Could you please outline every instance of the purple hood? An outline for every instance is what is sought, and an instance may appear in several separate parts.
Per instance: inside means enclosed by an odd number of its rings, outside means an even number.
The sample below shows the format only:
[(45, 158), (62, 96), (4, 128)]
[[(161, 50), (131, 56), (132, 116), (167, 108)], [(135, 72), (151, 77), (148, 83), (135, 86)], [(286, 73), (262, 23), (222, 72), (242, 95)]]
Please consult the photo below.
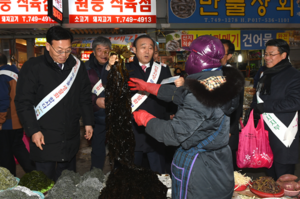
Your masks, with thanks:
[(202, 71), (203, 69), (214, 68), (221, 66), (220, 60), (223, 58), (224, 54), (224, 48), (222, 42), (217, 38), (212, 36), (206, 35), (199, 37), (192, 42), (189, 48), (184, 48), (187, 50), (191, 52), (186, 62), (185, 70), (190, 76), (190, 74), (194, 74)]

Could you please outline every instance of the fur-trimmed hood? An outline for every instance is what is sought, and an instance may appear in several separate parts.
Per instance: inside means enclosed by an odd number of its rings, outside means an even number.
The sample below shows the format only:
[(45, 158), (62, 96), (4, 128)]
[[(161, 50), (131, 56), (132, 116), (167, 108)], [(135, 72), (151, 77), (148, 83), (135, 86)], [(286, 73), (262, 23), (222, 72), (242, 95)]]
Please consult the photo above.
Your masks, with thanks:
[[(186, 79), (184, 85), (196, 98), (200, 102), (206, 106), (211, 107), (220, 107), (224, 105), (234, 98), (240, 93), (244, 86), (245, 81), (243, 76), (241, 72), (237, 69), (232, 67), (223, 66), (221, 71), (210, 71), (202, 72), (192, 75)], [(207, 90), (205, 86), (198, 81), (208, 77), (222, 75), (226, 77), (226, 82), (219, 87), (211, 91)]]

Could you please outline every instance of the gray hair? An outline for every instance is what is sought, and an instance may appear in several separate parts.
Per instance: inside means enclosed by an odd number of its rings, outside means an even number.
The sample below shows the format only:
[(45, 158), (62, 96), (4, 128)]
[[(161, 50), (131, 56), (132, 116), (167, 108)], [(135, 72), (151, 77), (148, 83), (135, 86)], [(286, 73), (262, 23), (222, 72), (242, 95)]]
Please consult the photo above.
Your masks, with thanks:
[(95, 38), (92, 43), (92, 47), (93, 51), (95, 51), (97, 46), (100, 45), (104, 46), (108, 46), (111, 51), (111, 45), (112, 45), (111, 41), (107, 38), (102, 36), (98, 36), (100, 37)]

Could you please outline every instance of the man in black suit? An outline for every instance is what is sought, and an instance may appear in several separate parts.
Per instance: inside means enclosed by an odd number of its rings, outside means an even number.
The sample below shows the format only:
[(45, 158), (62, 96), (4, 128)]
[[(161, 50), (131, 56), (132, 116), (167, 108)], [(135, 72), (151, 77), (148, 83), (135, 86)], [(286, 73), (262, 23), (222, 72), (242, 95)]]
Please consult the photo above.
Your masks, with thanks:
[[(163, 79), (171, 77), (170, 71), (168, 67), (157, 62), (153, 62), (153, 57), (155, 45), (154, 41), (147, 35), (144, 35), (137, 37), (133, 43), (133, 50), (135, 54), (134, 61), (126, 65), (130, 77), (142, 79), (145, 81), (150, 80), (151, 71), (156, 67), (160, 68), (160, 74), (157, 75), (157, 83), (159, 84)], [(136, 142), (134, 163), (141, 166), (143, 158), (143, 154), (146, 153), (148, 158), (151, 170), (160, 173), (165, 173), (165, 145), (156, 141), (155, 139), (145, 133), (145, 127), (137, 125), (133, 119), (133, 129), (135, 137)], [(157, 117), (161, 119), (170, 119), (170, 113), (167, 112), (167, 108), (169, 104), (156, 98), (157, 97), (150, 94), (147, 98), (136, 110), (142, 109), (147, 111)], [(134, 91), (133, 95), (137, 93)]]
[[(239, 104), (237, 108), (230, 116), (230, 134), (229, 145), (232, 151), (232, 155), (234, 171), (238, 169), (236, 162), (236, 153), (238, 148), (239, 138), (239, 122), (242, 117), (243, 113), (243, 105), (244, 89), (242, 89), (242, 90), (239, 94)], [(221, 40), (225, 50), (225, 54), (223, 58), (221, 60), (221, 64), (224, 66), (231, 66), (228, 62), (232, 57), (235, 50), (235, 46), (234, 45), (230, 40), (222, 39)]]

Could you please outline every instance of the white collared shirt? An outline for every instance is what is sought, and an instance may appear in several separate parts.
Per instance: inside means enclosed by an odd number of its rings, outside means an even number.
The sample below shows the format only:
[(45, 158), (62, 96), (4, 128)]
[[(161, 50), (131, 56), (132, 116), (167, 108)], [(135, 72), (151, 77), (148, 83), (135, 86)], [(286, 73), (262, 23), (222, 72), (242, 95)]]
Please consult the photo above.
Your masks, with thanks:
[(150, 67), (150, 62), (146, 64), (142, 64), (140, 61), (139, 64), (140, 66), (145, 65), (146, 67), (146, 69), (145, 70)]

